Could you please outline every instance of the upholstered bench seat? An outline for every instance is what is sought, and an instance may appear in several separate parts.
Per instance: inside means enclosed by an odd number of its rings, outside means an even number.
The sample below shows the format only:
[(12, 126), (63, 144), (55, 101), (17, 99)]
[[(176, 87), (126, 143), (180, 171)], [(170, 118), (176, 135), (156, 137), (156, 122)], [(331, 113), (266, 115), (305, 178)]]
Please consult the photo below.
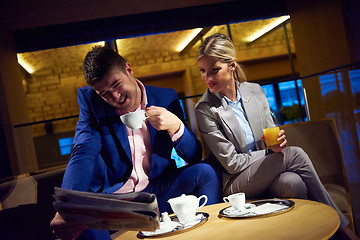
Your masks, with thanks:
[(65, 168), (61, 169), (33, 174), (22, 175), (12, 180), (7, 181), (0, 184), (0, 201), (1, 205), (0, 216), (0, 239), (5, 240), (47, 240), (55, 238), (49, 225), (55, 213), (53, 205), (54, 186), (60, 187), (65, 170)]
[(326, 119), (319, 121), (312, 121), (283, 125), (279, 127), (285, 130), (285, 134), (289, 145), (302, 147), (309, 156), (322, 182), (333, 200), (339, 208), (349, 220), (352, 228), (353, 228), (353, 217), (352, 206), (346, 173), (341, 149), (334, 119)]

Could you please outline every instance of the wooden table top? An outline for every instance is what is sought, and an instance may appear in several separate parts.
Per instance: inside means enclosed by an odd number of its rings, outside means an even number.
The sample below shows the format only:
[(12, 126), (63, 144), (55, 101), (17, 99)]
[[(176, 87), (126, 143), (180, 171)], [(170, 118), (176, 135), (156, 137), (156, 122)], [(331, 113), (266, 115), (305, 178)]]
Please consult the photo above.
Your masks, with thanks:
[[(267, 216), (261, 216), (250, 218), (231, 218), (221, 217), (218, 215), (219, 211), (226, 207), (231, 206), (227, 203), (220, 203), (203, 207), (198, 211), (209, 213), (209, 219), (203, 224), (199, 226), (183, 232), (171, 235), (167, 235), (162, 237), (151, 237), (151, 239), (162, 239), (171, 240), (176, 239), (180, 240), (189, 239), (193, 240), (228, 239), (272, 239), (276, 240), (283, 239), (299, 239), (303, 240), (310, 239), (329, 239), (335, 233), (338, 228), (340, 223), (340, 219), (336, 211), (327, 205), (312, 201), (297, 199), (292, 199), (295, 203), (294, 208), (284, 213)], [(138, 231), (129, 231), (121, 234), (119, 233), (112, 234), (112, 239), (119, 240), (127, 240), (140, 239), (137, 237)]]

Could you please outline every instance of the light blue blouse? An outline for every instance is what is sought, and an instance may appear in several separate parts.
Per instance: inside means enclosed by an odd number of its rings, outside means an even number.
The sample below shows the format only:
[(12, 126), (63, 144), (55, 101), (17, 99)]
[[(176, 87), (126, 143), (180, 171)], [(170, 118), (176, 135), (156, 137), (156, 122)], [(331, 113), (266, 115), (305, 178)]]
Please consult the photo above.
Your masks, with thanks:
[(239, 90), (238, 92), (237, 90), (237, 98), (234, 102), (229, 99), (225, 96), (224, 97), (235, 114), (244, 134), (246, 142), (246, 149), (248, 153), (252, 152), (252, 151), (256, 150), (256, 147), (253, 134), (251, 128), (247, 119), (246, 113), (244, 110), (242, 101)]

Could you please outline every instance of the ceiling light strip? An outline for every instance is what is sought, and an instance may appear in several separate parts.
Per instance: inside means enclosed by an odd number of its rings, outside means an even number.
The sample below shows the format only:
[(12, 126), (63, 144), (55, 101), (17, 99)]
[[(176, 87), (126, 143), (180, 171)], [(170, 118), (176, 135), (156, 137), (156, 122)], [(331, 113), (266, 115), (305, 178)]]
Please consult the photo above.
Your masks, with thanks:
[(35, 71), (33, 67), (23, 58), (21, 54), (17, 54), (18, 63), (30, 74), (31, 74)]
[(287, 15), (278, 18), (266, 26), (249, 37), (247, 38), (247, 42), (251, 43), (252, 42), (256, 40), (264, 35), (274, 29), (278, 26), (280, 25), (289, 19), (290, 17), (291, 16)]
[(198, 41), (202, 39), (203, 35), (204, 37), (205, 35), (212, 27), (204, 27), (192, 40), (188, 42), (188, 44), (184, 47), (182, 51), (179, 52), (179, 56), (180, 55), (184, 54), (187, 50), (193, 47)]
[(197, 29), (193, 29), (191, 33), (177, 46), (176, 51), (179, 52), (183, 51), (186, 46), (201, 32), (202, 28), (195, 28)]

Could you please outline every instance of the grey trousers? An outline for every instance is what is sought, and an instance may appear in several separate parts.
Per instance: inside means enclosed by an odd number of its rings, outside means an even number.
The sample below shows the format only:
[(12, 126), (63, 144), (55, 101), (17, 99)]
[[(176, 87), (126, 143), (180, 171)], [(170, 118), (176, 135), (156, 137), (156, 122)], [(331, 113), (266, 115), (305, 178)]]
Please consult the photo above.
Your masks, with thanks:
[(306, 153), (300, 147), (285, 147), (281, 152), (269, 154), (257, 160), (245, 170), (239, 173), (234, 175), (224, 190), (224, 195), (226, 196), (236, 192), (245, 192), (247, 198), (257, 198), (265, 196), (283, 198), (299, 198), (312, 200), (329, 205), (337, 211), (340, 217), (340, 229), (349, 224), (348, 220), (330, 197), (320, 180), (311, 161)]

